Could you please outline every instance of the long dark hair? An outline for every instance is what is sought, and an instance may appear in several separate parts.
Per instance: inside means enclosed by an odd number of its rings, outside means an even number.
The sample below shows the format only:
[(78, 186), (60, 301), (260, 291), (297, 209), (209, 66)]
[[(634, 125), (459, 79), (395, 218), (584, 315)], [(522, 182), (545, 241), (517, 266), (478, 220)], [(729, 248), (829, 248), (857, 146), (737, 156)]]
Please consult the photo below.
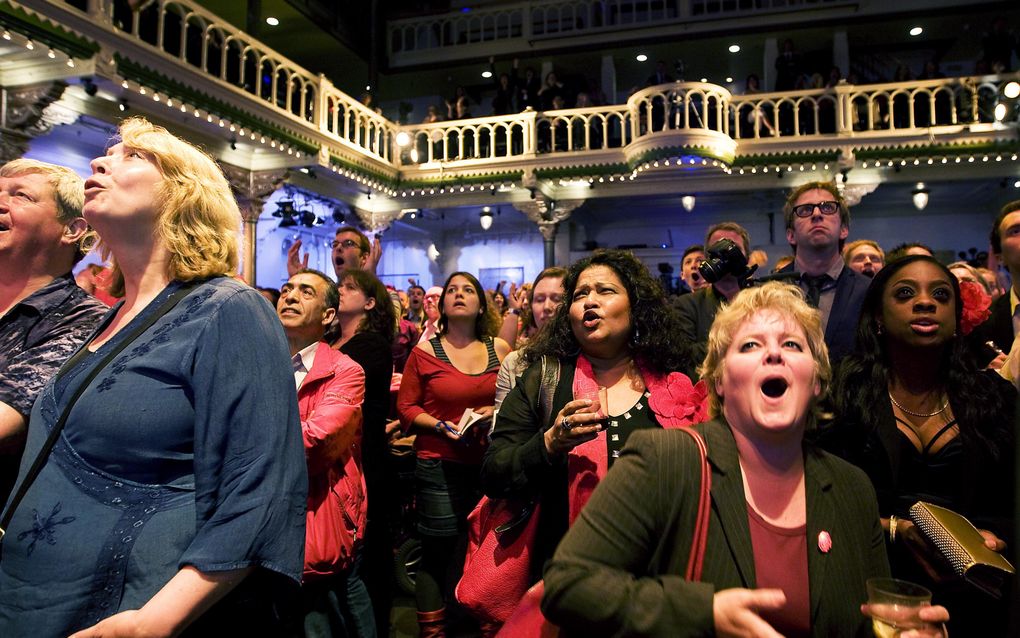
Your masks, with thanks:
[(489, 304), (485, 289), (481, 285), (477, 278), (473, 274), (462, 271), (458, 271), (451, 274), (444, 283), (442, 293), (438, 303), (439, 315), (438, 324), (439, 334), (446, 334), (448, 326), (445, 311), (445, 302), (446, 292), (453, 278), (459, 276), (468, 280), (475, 289), (480, 302), (480, 311), (475, 323), (475, 337), (481, 341), (487, 336), (495, 336), (499, 331), (498, 321)]
[(343, 270), (337, 279), (341, 284), (346, 280), (350, 279), (362, 292), (367, 298), (376, 300), (374, 306), (368, 310), (357, 328), (357, 332), (370, 332), (379, 334), (389, 343), (393, 343), (396, 327), (396, 314), (388, 292), (384, 284), (369, 271), (354, 268)]
[[(936, 266), (952, 285), (957, 327), (961, 323), (962, 303), (958, 281), (946, 267), (933, 258), (925, 255), (911, 255), (895, 261), (881, 269), (874, 277), (865, 296), (857, 329), (856, 351), (843, 359), (836, 377), (834, 399), (836, 416), (840, 426), (859, 430), (856, 436), (851, 430), (844, 433), (852, 438), (872, 433), (878, 428), (883, 412), (875, 407), (889, 403), (888, 392), (890, 364), (883, 334), (879, 329), (879, 319), (883, 310), (883, 298), (887, 285), (896, 273), (913, 263), (926, 263)], [(1010, 451), (1002, 449), (1004, 441), (1012, 440), (1009, 432), (1015, 407), (1012, 401), (1007, 401), (996, 385), (982, 374), (971, 349), (965, 338), (954, 334), (943, 349), (939, 367), (942, 382), (959, 425), (960, 436), (966, 445), (987, 450), (995, 461)]]
[(641, 262), (628, 251), (614, 249), (597, 251), (572, 265), (564, 278), (564, 302), (553, 317), (533, 339), (522, 355), (529, 364), (539, 360), (544, 354), (566, 360), (575, 357), (580, 353), (580, 347), (573, 333), (569, 317), (569, 309), (580, 274), (592, 266), (606, 266), (615, 272), (626, 289), (631, 308), (632, 337), (629, 342), (631, 356), (659, 374), (677, 371), (692, 375), (694, 367), (688, 345), (680, 343), (676, 336), (678, 332), (676, 314), (667, 306), (661, 285)]

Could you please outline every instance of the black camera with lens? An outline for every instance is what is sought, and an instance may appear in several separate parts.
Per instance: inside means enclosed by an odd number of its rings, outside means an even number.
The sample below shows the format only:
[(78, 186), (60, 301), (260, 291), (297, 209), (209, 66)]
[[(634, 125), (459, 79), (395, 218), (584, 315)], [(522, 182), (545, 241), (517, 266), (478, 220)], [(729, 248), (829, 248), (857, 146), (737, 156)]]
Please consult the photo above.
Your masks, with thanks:
[(699, 265), (698, 270), (707, 281), (711, 283), (717, 282), (727, 275), (735, 275), (742, 289), (753, 284), (752, 274), (757, 270), (757, 265), (748, 267), (747, 258), (734, 242), (729, 239), (721, 239), (707, 248), (708, 258)]

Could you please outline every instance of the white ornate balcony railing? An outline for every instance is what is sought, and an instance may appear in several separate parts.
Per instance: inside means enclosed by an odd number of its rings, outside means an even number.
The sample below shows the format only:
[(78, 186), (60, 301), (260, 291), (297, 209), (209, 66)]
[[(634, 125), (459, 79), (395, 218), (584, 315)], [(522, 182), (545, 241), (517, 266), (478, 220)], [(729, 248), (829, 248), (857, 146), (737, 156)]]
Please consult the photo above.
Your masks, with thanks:
[(557, 0), (533, 0), (510, 5), (390, 21), (387, 26), (389, 53), (397, 54), (501, 41), (528, 40), (559, 36), (610, 31), (638, 26), (657, 26), (735, 16), (767, 14), (804, 6), (832, 5), (846, 0)]
[[(394, 124), (337, 89), (324, 77), (315, 75), (195, 3), (178, 0), (89, 0), (88, 13), (93, 14), (102, 12), (116, 29), (209, 76), (242, 90), (275, 109), (310, 125), (346, 144), (389, 164)], [(68, 0), (66, 4), (77, 5), (81, 3)]]
[[(160, 83), (159, 90), (213, 125), (215, 113), (243, 125), (271, 151), (273, 140), (298, 140), (302, 149), (316, 151), (320, 162), (355, 178), (375, 180), (394, 191), (397, 183), (451, 175), (477, 176), (514, 171), (599, 165), (608, 170), (629, 170), (652, 155), (681, 152), (731, 163), (742, 156), (831, 151), (835, 148), (882, 148), (947, 144), (1018, 143), (1015, 104), (1002, 125), (995, 124), (995, 108), (1003, 99), (1003, 86), (1020, 75), (982, 76), (827, 88), (788, 92), (733, 95), (723, 87), (707, 83), (679, 82), (645, 88), (631, 96), (626, 104), (475, 118), (425, 124), (399, 125), (360, 104), (321, 76), (314, 75), (203, 9), (183, 0), (90, 0), (83, 12), (83, 0), (22, 0), (17, 3), (99, 44), (102, 63), (94, 65), (96, 75), (122, 83), (125, 91), (145, 95), (147, 81)], [(17, 28), (16, 16), (6, 14), (5, 23)], [(62, 36), (54, 29), (55, 47)]]

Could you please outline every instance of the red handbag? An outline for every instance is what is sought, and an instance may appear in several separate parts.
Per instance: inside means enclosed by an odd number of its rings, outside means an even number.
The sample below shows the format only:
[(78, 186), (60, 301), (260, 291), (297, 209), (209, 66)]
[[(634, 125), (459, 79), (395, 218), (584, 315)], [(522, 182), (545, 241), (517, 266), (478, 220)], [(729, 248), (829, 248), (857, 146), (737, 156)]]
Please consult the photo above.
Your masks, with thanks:
[[(691, 428), (679, 428), (694, 438), (699, 450), (701, 469), (701, 484), (693, 538), (685, 574), (686, 579), (692, 581), (700, 581), (707, 541), (710, 507), (711, 470), (707, 460), (707, 448), (701, 435)], [(541, 610), (541, 602), (544, 591), (544, 581), (540, 581), (528, 590), (511, 616), (507, 619), (496, 638), (518, 638), (523, 636), (543, 638), (557, 638), (560, 634), (559, 628), (546, 619)]]
[(455, 594), (457, 601), (481, 620), (496, 623), (503, 623), (514, 611), (529, 586), (531, 550), (536, 538), (539, 510), (538, 503), (525, 503), (509, 499), (490, 499), (484, 496), (468, 517), (469, 540), (463, 575), (456, 587)]
[[(459, 603), (483, 621), (500, 624), (510, 616), (529, 587), (530, 579), (531, 550), (535, 543), (540, 509), (537, 501), (531, 502), (514, 499), (492, 499), (484, 496), (468, 517), (468, 544), (463, 574), (455, 589), (455, 596)], [(559, 360), (544, 356), (541, 362), (541, 372), (539, 394), (539, 411), (543, 423), (548, 422), (552, 407), (552, 400), (560, 374)]]

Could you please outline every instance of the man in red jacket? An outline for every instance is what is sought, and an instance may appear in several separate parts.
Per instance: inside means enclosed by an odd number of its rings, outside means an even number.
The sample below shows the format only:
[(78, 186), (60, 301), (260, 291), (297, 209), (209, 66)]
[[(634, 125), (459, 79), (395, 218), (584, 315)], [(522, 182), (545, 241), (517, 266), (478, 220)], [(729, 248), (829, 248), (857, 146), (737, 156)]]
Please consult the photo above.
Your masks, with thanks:
[(362, 540), (367, 514), (367, 501), (361, 462), (362, 415), (365, 379), (363, 369), (346, 355), (330, 348), (323, 338), (326, 329), (334, 319), (338, 302), (338, 289), (329, 277), (319, 271), (304, 269), (295, 274), (282, 286), (277, 311), (290, 345), (309, 476), (303, 594), (304, 606), (304, 631), (307, 636), (338, 635), (375, 637), (376, 632), (371, 602), (358, 572)]

